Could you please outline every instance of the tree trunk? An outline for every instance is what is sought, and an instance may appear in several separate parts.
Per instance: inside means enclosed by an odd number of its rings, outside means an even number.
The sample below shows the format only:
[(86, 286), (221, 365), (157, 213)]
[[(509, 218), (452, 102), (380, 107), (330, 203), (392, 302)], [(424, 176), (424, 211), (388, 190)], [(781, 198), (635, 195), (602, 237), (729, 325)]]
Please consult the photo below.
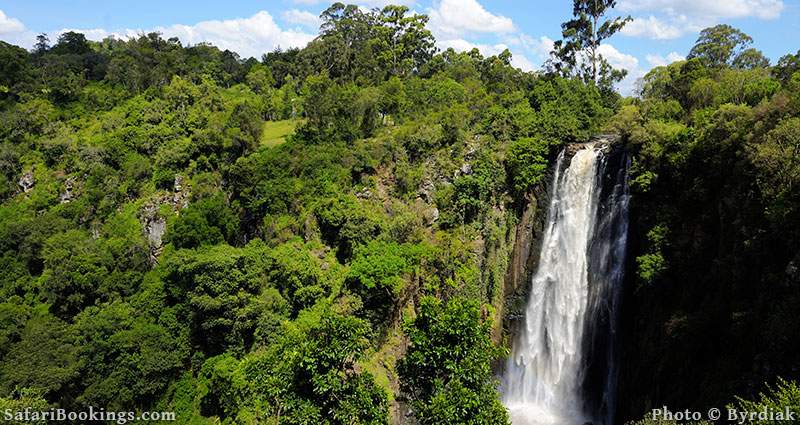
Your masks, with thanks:
[(592, 43), (591, 47), (592, 55), (591, 59), (592, 61), (592, 81), (596, 83), (597, 81), (597, 74), (596, 57), (598, 45), (597, 36), (597, 27), (598, 17), (600, 13), (598, 9), (597, 0), (594, 0), (594, 8), (592, 11), (592, 16), (593, 20), (592, 27)]

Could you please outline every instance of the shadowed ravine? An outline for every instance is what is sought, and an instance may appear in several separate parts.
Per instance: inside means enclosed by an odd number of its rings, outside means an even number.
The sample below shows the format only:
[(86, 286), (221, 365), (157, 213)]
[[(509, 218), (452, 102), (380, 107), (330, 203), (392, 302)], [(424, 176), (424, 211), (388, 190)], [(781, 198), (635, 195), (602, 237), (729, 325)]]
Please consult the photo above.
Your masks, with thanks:
[(503, 402), (508, 407), (514, 425), (564, 424), (610, 424), (614, 413), (614, 391), (617, 371), (615, 347), (615, 333), (627, 233), (627, 157), (603, 140), (582, 145), (569, 159), (564, 151), (559, 155), (551, 191), (552, 195), (537, 269), (534, 273), (524, 319), (514, 339), (502, 382)]

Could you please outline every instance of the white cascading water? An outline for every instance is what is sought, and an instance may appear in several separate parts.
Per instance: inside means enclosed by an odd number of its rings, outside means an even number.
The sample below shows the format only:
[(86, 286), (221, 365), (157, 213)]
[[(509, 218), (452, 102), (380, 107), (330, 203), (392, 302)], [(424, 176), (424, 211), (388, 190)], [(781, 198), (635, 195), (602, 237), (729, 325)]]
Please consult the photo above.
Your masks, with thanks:
[[(563, 168), (564, 152), (559, 155), (537, 271), (534, 275), (524, 319), (513, 345), (511, 354), (507, 362), (502, 384), (503, 401), (509, 410), (513, 425), (582, 425), (588, 422), (596, 424), (605, 422), (606, 418), (597, 418), (607, 413), (588, 412), (583, 385), (587, 370), (587, 352), (595, 340), (594, 331), (587, 321), (602, 306), (607, 311), (610, 304), (616, 310), (616, 302), (597, 298), (608, 297), (610, 292), (590, 287), (595, 279), (590, 275), (598, 268), (593, 266), (590, 256), (595, 245), (592, 240), (598, 225), (598, 208), (601, 208), (602, 176), (605, 166), (604, 155), (610, 146), (602, 143), (590, 143), (578, 150), (571, 159), (567, 167)], [(607, 252), (603, 256), (608, 258), (609, 244), (601, 244)], [(598, 279), (598, 285), (604, 285), (603, 279)], [(627, 202), (620, 207), (627, 209)]]

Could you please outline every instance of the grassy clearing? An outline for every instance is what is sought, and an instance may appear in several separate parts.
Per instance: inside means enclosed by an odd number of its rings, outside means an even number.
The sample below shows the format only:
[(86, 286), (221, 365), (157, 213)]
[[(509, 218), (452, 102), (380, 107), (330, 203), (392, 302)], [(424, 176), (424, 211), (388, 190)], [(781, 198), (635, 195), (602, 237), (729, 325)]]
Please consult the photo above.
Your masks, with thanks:
[(288, 119), (290, 120), (272, 121), (266, 121), (263, 126), (260, 141), (262, 146), (273, 147), (284, 143), (287, 137), (295, 131), (296, 127), (302, 124), (302, 120), (296, 119)]

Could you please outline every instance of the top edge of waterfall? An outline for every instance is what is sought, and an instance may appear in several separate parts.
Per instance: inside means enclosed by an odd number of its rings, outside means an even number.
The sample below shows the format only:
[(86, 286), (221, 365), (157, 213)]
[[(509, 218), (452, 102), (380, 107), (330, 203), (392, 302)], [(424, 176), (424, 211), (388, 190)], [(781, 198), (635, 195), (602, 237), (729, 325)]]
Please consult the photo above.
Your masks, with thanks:
[(575, 142), (567, 143), (563, 151), (568, 159), (580, 150), (593, 148), (601, 150), (605, 153), (607, 153), (611, 150), (619, 147), (621, 143), (621, 137), (617, 134), (608, 133), (608, 134), (601, 133), (592, 136), (587, 140), (579, 142)]
[(579, 149), (588, 146), (600, 145), (607, 146), (612, 146), (619, 145), (622, 141), (621, 137), (617, 134), (596, 134), (592, 136), (587, 140), (575, 142), (570, 142), (565, 145), (570, 146), (574, 149)]
[(606, 134), (598, 134), (594, 135), (589, 139), (588, 143), (594, 143), (615, 144), (621, 141), (621, 138), (619, 134), (608, 133)]

